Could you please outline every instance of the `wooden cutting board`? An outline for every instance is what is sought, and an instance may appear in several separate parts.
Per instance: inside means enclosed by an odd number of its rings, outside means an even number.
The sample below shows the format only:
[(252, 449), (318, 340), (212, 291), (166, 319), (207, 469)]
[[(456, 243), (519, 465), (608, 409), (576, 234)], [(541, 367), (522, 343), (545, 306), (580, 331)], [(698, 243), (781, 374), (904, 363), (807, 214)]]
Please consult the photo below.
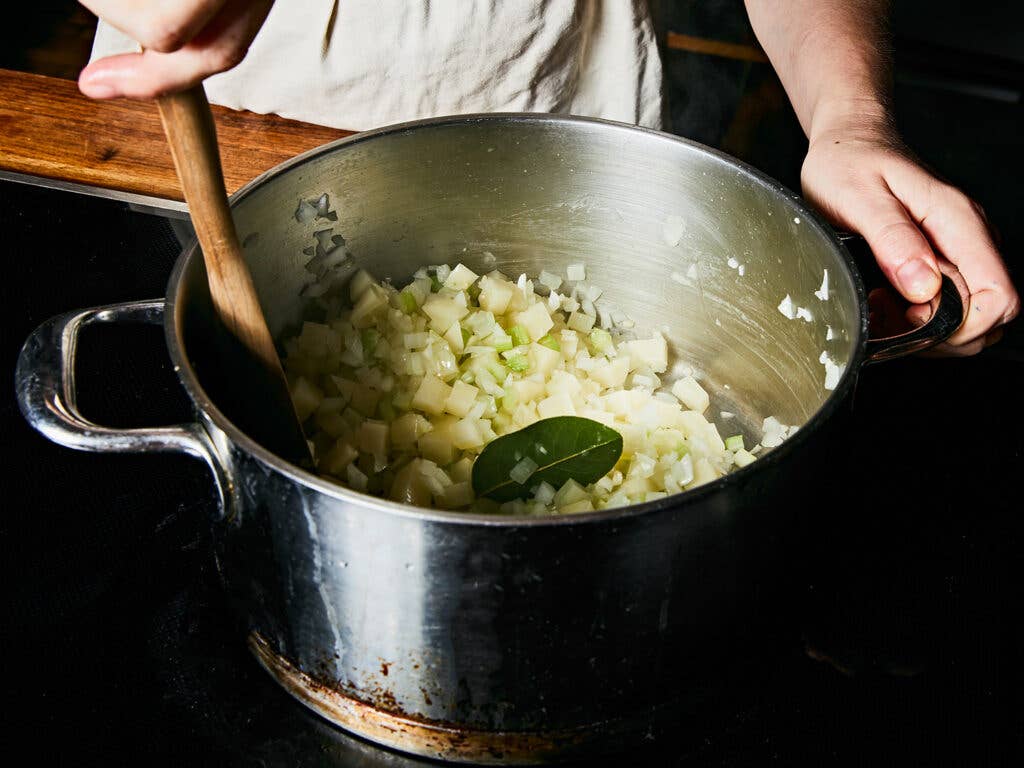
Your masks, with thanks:
[[(159, 205), (162, 200), (172, 204), (167, 207), (181, 209), (183, 197), (154, 102), (125, 100), (97, 101), (83, 97), (74, 81), (0, 69), (0, 177), (28, 180), (49, 180), (98, 195), (126, 193)], [(354, 132), (213, 106), (227, 189), (229, 195), (253, 178), (296, 155)]]
[[(168, 210), (184, 210), (183, 197), (164, 137), (154, 102), (123, 100), (97, 102), (82, 96), (74, 81), (0, 69), (0, 177), (63, 186), (90, 193), (128, 199)], [(262, 173), (300, 153), (354, 132), (270, 116), (213, 107), (227, 190), (229, 194)], [(668, 32), (667, 49), (753, 62), (767, 62), (764, 52), (755, 47)]]

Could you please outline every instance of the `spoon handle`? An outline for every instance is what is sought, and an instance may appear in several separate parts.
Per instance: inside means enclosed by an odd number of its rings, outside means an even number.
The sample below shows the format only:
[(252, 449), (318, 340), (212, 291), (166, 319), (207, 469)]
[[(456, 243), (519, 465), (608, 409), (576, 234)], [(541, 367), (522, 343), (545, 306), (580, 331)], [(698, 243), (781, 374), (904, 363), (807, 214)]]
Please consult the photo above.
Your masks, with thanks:
[[(188, 90), (159, 97), (157, 103), (164, 130), (204, 258), (213, 305), (224, 327), (263, 369), (265, 401), (261, 404), (265, 409), (278, 408), (280, 413), (268, 446), (292, 460), (309, 458), (309, 450), (294, 411), (281, 363), (265, 320), (250, 272), (242, 254), (228, 202), (218, 150), (215, 124), (202, 84), (197, 84)], [(267, 434), (260, 412), (264, 408), (247, 406), (243, 426)], [(242, 381), (238, 387), (248, 387), (250, 382)]]

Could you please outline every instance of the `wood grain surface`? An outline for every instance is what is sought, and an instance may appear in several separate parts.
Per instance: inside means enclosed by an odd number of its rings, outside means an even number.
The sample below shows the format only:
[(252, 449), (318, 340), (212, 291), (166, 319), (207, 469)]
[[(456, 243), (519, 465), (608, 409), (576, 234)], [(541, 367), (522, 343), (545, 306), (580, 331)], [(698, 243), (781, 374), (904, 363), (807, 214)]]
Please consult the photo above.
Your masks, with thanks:
[(726, 42), (683, 34), (669, 31), (666, 38), (666, 47), (671, 50), (684, 51), (709, 55), (738, 60), (762, 63), (768, 63), (768, 57), (760, 48), (750, 45)]
[[(154, 102), (122, 100), (98, 102), (81, 95), (74, 81), (0, 69), (0, 170), (177, 201), (184, 199)], [(352, 133), (267, 115), (236, 111), (214, 106), (213, 110), (221, 153), (226, 188), (229, 194), (263, 172), (300, 153)]]

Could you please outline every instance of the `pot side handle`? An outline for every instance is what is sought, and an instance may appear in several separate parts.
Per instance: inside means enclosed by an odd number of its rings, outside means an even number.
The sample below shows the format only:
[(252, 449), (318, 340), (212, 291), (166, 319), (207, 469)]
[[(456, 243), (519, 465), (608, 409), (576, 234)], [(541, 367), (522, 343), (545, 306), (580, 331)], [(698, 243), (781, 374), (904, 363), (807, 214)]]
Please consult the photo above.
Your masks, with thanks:
[(53, 442), (76, 450), (120, 453), (169, 452), (184, 453), (203, 460), (212, 471), (216, 483), (220, 513), (224, 514), (228, 478), (209, 435), (199, 423), (149, 428), (115, 429), (98, 425), (86, 419), (78, 410), (74, 371), (78, 334), (82, 327), (96, 323), (139, 323), (162, 324), (164, 316), (164, 303), (162, 299), (108, 305), (75, 311), (51, 318), (40, 325), (29, 336), (20, 352), (15, 373), (16, 394), (22, 413), (31, 426)]
[[(959, 329), (964, 321), (964, 308), (962, 296), (954, 281), (947, 274), (942, 274), (937, 305), (928, 321), (923, 325), (905, 333), (895, 336), (868, 339), (864, 366), (909, 355), (927, 349), (944, 341)], [(856, 247), (868, 250), (866, 242), (858, 235), (839, 231), (837, 238), (849, 249)]]

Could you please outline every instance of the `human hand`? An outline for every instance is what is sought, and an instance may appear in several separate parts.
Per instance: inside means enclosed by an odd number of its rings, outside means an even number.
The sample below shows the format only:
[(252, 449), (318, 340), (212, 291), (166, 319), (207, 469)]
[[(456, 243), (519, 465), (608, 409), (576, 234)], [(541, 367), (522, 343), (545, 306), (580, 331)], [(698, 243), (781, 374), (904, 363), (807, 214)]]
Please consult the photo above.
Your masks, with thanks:
[(918, 325), (929, 319), (929, 303), (940, 288), (940, 269), (953, 277), (959, 272), (961, 292), (965, 294), (965, 322), (951, 338), (934, 350), (947, 355), (973, 355), (1002, 336), (1001, 327), (1018, 315), (1020, 302), (979, 205), (956, 188), (938, 179), (915, 162), (885, 121), (851, 120), (849, 124), (835, 124), (813, 135), (800, 177), (806, 198), (836, 225), (863, 235), (886, 277), (912, 305), (907, 311), (907, 319)]
[(104, 20), (137, 40), (143, 48), (142, 52), (107, 57), (90, 63), (79, 76), (79, 89), (87, 96), (99, 99), (122, 97), (137, 98), (152, 98), (191, 87), (209, 76), (232, 68), (242, 61), (271, 8), (273, 0), (89, 0), (80, 0), (81, 4)]

